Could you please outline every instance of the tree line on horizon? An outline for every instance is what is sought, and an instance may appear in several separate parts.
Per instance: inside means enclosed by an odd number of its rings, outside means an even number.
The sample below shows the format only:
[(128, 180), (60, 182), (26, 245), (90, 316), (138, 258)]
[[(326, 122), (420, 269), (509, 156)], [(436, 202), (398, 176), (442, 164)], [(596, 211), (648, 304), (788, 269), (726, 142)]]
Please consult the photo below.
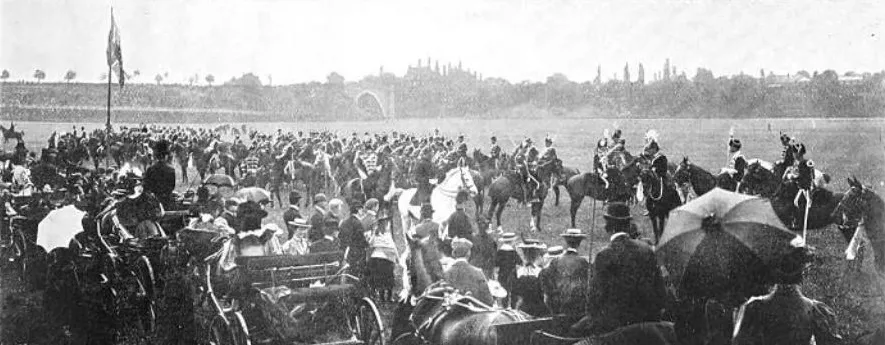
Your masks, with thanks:
[[(631, 78), (629, 65), (625, 66), (620, 78), (613, 78), (603, 82), (601, 65), (594, 81), (576, 82), (559, 73), (551, 75), (542, 82), (524, 81), (516, 84), (502, 78), (480, 78), (434, 72), (430, 69), (410, 71), (401, 77), (383, 71), (352, 83), (336, 72), (329, 74), (326, 81), (268, 87), (252, 72), (218, 84), (211, 73), (202, 77), (208, 86), (201, 86), (200, 75), (188, 77), (188, 84), (163, 84), (169, 73), (155, 75), (155, 84), (129, 84), (115, 96), (120, 106), (219, 108), (277, 113), (294, 119), (315, 120), (349, 119), (366, 117), (366, 110), (347, 93), (347, 88), (367, 85), (392, 89), (396, 97), (397, 117), (506, 116), (508, 109), (523, 106), (555, 115), (571, 116), (594, 115), (649, 117), (772, 117), (795, 116), (856, 117), (880, 116), (885, 110), (885, 72), (864, 75), (849, 83), (843, 82), (835, 71), (812, 72), (798, 71), (792, 80), (761, 71), (758, 77), (743, 74), (717, 77), (708, 69), (698, 68), (693, 78), (679, 72), (667, 62), (662, 71), (654, 72), (651, 80), (646, 80), (644, 65), (639, 63), (635, 78)], [(100, 105), (105, 101), (104, 95), (88, 83), (55, 87), (40, 83), (47, 75), (39, 69), (32, 75), (41, 87), (28, 90), (26, 99), (5, 99), (4, 104), (27, 104)], [(78, 76), (70, 69), (63, 77), (68, 84)], [(11, 76), (4, 69), (0, 74), (4, 84)], [(141, 74), (134, 70), (130, 78)], [(847, 71), (846, 75), (858, 75)]]

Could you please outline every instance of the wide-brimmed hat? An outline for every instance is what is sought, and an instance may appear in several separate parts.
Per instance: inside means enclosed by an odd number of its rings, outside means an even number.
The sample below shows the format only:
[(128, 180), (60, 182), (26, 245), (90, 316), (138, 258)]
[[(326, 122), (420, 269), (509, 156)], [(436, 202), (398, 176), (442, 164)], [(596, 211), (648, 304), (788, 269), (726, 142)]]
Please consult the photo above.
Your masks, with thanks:
[(573, 228), (569, 228), (571, 229), (568, 229), (563, 233), (559, 236), (566, 238), (580, 239), (584, 239), (588, 236), (579, 229)]
[(629, 206), (622, 202), (613, 202), (608, 205), (604, 214), (604, 218), (608, 220), (628, 220), (632, 219), (630, 212)]
[(305, 219), (301, 218), (296, 218), (293, 220), (286, 223), (290, 225), (301, 228), (310, 228), (311, 226), (309, 222)]
[(561, 246), (552, 246), (547, 248), (547, 250), (546, 255), (553, 256), (560, 255), (564, 253), (564, 248)]
[(508, 232), (501, 235), (500, 240), (503, 242), (512, 242), (516, 240), (517, 236), (516, 234), (511, 232)]
[(315, 204), (320, 202), (324, 202), (328, 201), (328, 200), (325, 194), (321, 193), (319, 193), (315, 195), (313, 201)]
[(429, 216), (433, 214), (434, 212), (432, 205), (428, 203), (426, 203), (421, 205), (420, 212), (421, 216)]

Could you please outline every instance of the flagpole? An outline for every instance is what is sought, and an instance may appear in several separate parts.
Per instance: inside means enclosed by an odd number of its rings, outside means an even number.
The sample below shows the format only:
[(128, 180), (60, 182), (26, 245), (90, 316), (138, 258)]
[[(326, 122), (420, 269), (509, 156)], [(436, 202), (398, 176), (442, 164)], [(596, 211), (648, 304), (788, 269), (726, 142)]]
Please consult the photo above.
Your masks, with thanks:
[(110, 131), (111, 125), (111, 91), (112, 85), (111, 81), (112, 77), (112, 68), (113, 67), (109, 66), (108, 81), (107, 104), (107, 109), (106, 128), (109, 132)]

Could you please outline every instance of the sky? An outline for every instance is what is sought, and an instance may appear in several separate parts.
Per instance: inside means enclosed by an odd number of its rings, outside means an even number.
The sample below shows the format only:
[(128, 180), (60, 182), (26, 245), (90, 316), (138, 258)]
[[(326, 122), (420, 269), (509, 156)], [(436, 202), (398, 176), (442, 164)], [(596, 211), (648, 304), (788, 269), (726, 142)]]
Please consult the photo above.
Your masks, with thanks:
[(10, 70), (12, 80), (31, 79), (35, 69), (45, 70), (48, 81), (60, 80), (67, 70), (77, 71), (79, 81), (97, 81), (107, 69), (106, 51), (111, 5), (120, 30), (125, 69), (143, 74), (135, 82), (153, 82), (153, 75), (167, 72), (172, 82), (185, 82), (189, 76), (213, 74), (218, 82), (250, 71), (278, 85), (323, 80), (334, 71), (353, 81), (378, 72), (380, 68), (400, 76), (420, 59), (432, 58), (441, 64), (459, 62), (486, 77), (501, 77), (513, 82), (542, 80), (557, 72), (577, 81), (594, 80), (598, 64), (602, 66), (603, 80), (621, 74), (628, 63), (635, 79), (637, 65), (643, 62), (647, 80), (662, 67), (666, 57), (679, 70), (692, 77), (698, 67), (710, 68), (716, 76), (743, 73), (758, 75), (760, 68), (780, 74), (819, 70), (874, 72), (885, 70), (885, 1), (810, 0), (754, 1), (698, 0), (689, 1), (583, 0), (227, 0), (0, 0), (0, 68)]

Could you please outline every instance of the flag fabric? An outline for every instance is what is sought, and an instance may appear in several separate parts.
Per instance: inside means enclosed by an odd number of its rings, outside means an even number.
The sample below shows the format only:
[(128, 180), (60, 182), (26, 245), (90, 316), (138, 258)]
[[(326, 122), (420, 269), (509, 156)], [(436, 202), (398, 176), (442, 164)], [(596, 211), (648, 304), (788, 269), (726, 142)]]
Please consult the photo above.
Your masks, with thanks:
[(108, 66), (118, 71), (119, 83), (122, 88), (125, 82), (125, 73), (123, 69), (123, 65), (121, 47), (121, 41), (118, 27), (116, 25), (112, 10), (111, 15), (111, 26), (108, 38), (107, 57)]

